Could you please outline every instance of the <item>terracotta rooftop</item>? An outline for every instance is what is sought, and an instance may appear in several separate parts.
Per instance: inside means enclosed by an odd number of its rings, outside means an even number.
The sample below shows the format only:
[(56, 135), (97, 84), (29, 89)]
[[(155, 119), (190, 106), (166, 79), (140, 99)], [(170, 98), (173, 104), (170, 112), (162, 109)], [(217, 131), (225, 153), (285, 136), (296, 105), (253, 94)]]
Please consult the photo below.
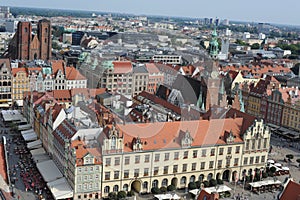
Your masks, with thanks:
[(72, 67), (66, 67), (66, 79), (69, 80), (86, 80), (86, 76), (85, 78), (76, 68)]
[(1, 143), (0, 146), (0, 174), (3, 178), (6, 183), (8, 184), (8, 180), (6, 165), (5, 157), (4, 152), (4, 144)]
[(27, 68), (12, 68), (12, 76), (14, 76), (15, 77), (17, 73), (21, 72), (25, 72), (26, 74), (27, 75), (28, 75), (26, 69)]
[[(130, 124), (118, 124), (115, 126), (120, 130), (120, 134), (124, 136), (124, 145), (125, 143), (124, 151), (128, 152), (132, 151), (132, 142), (134, 138), (138, 137), (142, 140), (143, 144), (143, 150), (153, 150), (173, 148), (181, 148), (181, 140), (186, 131), (189, 131), (191, 136), (193, 139), (192, 146), (213, 145), (220, 145), (225, 144), (224, 135), (231, 131), (235, 137), (234, 142), (237, 143), (244, 142), (240, 136), (240, 127), (242, 126), (243, 120), (242, 118), (236, 118), (234, 119), (221, 119), (211, 120), (183, 121), (156, 123)], [(108, 127), (103, 131), (107, 133)]]
[(156, 66), (156, 65), (152, 63), (148, 63), (144, 65), (146, 66), (148, 72), (150, 73), (148, 74), (159, 73), (160, 73), (160, 71)]
[(94, 148), (96, 147), (91, 148), (86, 146), (85, 142), (81, 140), (74, 140), (73, 142), (72, 140), (71, 147), (74, 148), (75, 148), (76, 158), (76, 163), (79, 167), (80, 166), (83, 164), (82, 160), (88, 153), (92, 155), (96, 158), (98, 158), (95, 160), (95, 164), (101, 164), (102, 162), (101, 157), (101, 153), (99, 148)]
[(120, 74), (131, 73), (133, 69), (132, 64), (130, 61), (115, 61), (113, 62), (114, 68), (113, 73), (118, 74)]
[(300, 200), (300, 184), (297, 183), (290, 179), (283, 191), (281, 195), (280, 200)]

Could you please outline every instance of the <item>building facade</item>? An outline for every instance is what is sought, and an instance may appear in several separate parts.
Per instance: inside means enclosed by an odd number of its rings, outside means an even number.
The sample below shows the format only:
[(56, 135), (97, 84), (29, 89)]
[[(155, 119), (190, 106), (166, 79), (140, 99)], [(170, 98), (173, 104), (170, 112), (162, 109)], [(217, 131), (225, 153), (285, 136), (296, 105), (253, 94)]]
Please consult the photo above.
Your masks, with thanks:
[(26, 60), (34, 60), (38, 59), (47, 60), (51, 58), (52, 39), (51, 38), (51, 22), (45, 19), (43, 19), (38, 22), (37, 27), (37, 33), (32, 34), (32, 22), (19, 22), (17, 30), (9, 46), (9, 55), (11, 59)]
[[(218, 128), (213, 131), (205, 126), (215, 127), (215, 125), (221, 123), (219, 120), (201, 121), (201, 125), (198, 121), (181, 122), (179, 129), (177, 122), (168, 122), (163, 125), (158, 123), (145, 125), (140, 129), (135, 125), (119, 125), (113, 126), (104, 130), (107, 138), (103, 140), (102, 150), (103, 168), (102, 191), (103, 197), (107, 196), (111, 192), (126, 191), (133, 190), (139, 192), (150, 192), (153, 187), (167, 186), (171, 184), (179, 188), (183, 188), (187, 187), (189, 182), (200, 181), (213, 179), (221, 179), (229, 181), (234, 181), (237, 179), (242, 179), (243, 175), (251, 175), (255, 170), (264, 168), (268, 154), (270, 138), (270, 132), (268, 127), (264, 125), (263, 121), (255, 121), (244, 130), (234, 128), (239, 124), (243, 124), (241, 117), (235, 119), (225, 119), (224, 123), (222, 128)], [(153, 130), (157, 130), (157, 132), (153, 134)], [(143, 130), (143, 135), (139, 133)]]
[(0, 106), (1, 108), (10, 107), (12, 104), (12, 80), (11, 69), (9, 59), (0, 59), (0, 99)]

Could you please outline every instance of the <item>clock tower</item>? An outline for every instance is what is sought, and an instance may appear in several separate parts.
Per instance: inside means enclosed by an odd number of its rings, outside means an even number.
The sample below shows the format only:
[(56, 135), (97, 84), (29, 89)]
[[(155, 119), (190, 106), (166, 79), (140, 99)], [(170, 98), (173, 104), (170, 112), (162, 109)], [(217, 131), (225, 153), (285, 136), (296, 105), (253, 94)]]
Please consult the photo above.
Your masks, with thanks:
[(222, 78), (220, 77), (219, 68), (218, 58), (219, 50), (218, 36), (217, 33), (216, 28), (215, 26), (213, 31), (212, 31), (210, 44), (209, 53), (210, 56), (212, 60), (212, 64), (207, 69), (210, 75), (207, 79), (207, 88), (206, 109), (207, 111), (212, 105), (224, 106), (224, 103), (222, 99), (224, 99), (224, 90), (223, 92), (224, 87), (222, 87)]

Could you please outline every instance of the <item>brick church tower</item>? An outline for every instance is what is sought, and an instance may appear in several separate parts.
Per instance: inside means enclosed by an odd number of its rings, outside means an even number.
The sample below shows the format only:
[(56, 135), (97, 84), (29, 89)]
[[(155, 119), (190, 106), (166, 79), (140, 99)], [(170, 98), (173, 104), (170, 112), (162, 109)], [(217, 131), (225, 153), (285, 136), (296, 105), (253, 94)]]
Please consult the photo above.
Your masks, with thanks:
[(31, 34), (32, 30), (32, 26), (30, 22), (20, 22), (18, 23), (17, 36), (17, 46), (16, 50), (17, 52), (16, 59), (25, 59), (29, 57), (30, 50)]
[(12, 40), (9, 45), (8, 51), (8, 55), (11, 59), (28, 60), (33, 60), (38, 59), (47, 60), (51, 58), (51, 42), (52, 44), (51, 35), (51, 21), (45, 19), (38, 21), (37, 29), (37, 33), (32, 33), (32, 26), (31, 22), (18, 22), (18, 28)]
[(49, 20), (43, 19), (38, 22), (38, 36), (40, 43), (40, 56), (39, 54), (40, 59), (45, 60), (46, 60), (50, 59), (51, 55), (51, 24)]

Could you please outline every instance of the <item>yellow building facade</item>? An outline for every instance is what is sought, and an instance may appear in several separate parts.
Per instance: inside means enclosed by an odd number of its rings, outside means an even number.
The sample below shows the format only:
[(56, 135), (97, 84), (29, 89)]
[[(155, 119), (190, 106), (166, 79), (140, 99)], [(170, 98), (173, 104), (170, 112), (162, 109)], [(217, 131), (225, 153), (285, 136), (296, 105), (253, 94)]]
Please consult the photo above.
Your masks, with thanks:
[[(190, 122), (179, 122), (179, 127), (177, 130), (177, 122), (168, 122), (162, 125), (142, 125), (143, 131), (138, 131), (140, 125), (117, 125), (110, 128), (107, 132), (107, 139), (103, 140), (102, 153), (103, 164), (102, 193), (103, 198), (111, 192), (126, 191), (133, 190), (142, 193), (147, 192), (151, 192), (151, 188), (172, 185), (178, 188), (186, 188), (190, 182), (201, 181), (213, 179), (221, 179), (227, 181), (234, 181), (238, 179), (242, 179), (243, 175), (251, 175), (255, 169), (264, 169), (267, 159), (270, 141), (270, 132), (268, 127), (264, 125), (263, 121), (254, 121), (245, 131), (238, 128), (236, 125), (241, 123), (241, 118), (236, 119), (214, 120), (209, 121), (205, 120)], [(147, 130), (153, 131), (147, 134)]]
[(30, 91), (29, 83), (29, 79), (25, 68), (13, 68), (12, 71), (12, 98), (14, 101), (18, 101), (22, 102), (24, 97), (24, 92), (26, 92)]

